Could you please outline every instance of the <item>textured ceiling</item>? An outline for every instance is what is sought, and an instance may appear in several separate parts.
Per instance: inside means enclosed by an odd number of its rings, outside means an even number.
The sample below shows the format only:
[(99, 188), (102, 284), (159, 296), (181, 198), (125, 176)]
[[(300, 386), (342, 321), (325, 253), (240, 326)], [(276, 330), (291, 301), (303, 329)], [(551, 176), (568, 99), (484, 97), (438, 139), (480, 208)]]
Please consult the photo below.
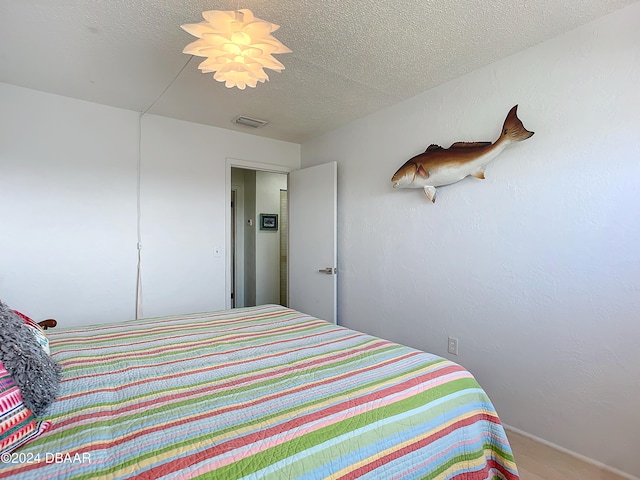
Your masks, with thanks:
[[(399, 0), (394, 2), (353, 0), (249, 0), (237, 1), (131, 0), (0, 0), (0, 82), (133, 110), (156, 114), (298, 143), (421, 92), (635, 2), (628, 0), (538, 0), (529, 2), (449, 0)], [(202, 10), (231, 10), (248, 7), (258, 17), (282, 26), (274, 35), (294, 52), (276, 56), (287, 67), (281, 74), (267, 70), (271, 80), (252, 89), (229, 89), (196, 69), (201, 60), (181, 53), (184, 46), (195, 39), (180, 28), (180, 24), (200, 22)], [(270, 125), (254, 130), (231, 122), (238, 114), (268, 120)]]

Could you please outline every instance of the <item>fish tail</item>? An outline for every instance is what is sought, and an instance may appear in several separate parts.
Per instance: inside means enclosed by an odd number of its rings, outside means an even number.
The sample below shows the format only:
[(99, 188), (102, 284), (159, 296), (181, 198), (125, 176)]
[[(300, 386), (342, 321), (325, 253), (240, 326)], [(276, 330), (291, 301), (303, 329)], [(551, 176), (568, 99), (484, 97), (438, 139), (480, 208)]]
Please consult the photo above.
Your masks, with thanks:
[(536, 132), (529, 131), (526, 129), (521, 121), (517, 116), (517, 109), (518, 105), (515, 105), (509, 112), (505, 120), (502, 131), (501, 138), (510, 142), (522, 141), (529, 138)]

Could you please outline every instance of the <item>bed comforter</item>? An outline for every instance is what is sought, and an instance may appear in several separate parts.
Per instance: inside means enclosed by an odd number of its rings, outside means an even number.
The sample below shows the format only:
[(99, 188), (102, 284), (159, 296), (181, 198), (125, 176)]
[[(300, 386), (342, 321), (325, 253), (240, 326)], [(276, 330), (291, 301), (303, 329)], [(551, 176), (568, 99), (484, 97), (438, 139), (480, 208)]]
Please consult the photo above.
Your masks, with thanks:
[(21, 479), (120, 478), (311, 479), (382, 479), (417, 478), (452, 479), (518, 479), (518, 474), (507, 438), (489, 398), (470, 373), (458, 365), (440, 357), (337, 326), (290, 309), (271, 305), (250, 308), (53, 330), (49, 332), (52, 354), (64, 369), (60, 395), (45, 417), (53, 423), (51, 430), (0, 462), (0, 477)]

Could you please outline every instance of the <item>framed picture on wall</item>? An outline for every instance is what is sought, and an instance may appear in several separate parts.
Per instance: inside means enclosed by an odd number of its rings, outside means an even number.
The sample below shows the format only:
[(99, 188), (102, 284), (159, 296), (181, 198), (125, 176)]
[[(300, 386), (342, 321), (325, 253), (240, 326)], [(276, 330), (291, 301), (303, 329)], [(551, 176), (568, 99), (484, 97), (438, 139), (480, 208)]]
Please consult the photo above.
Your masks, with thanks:
[(265, 230), (278, 231), (278, 214), (260, 214), (260, 230)]

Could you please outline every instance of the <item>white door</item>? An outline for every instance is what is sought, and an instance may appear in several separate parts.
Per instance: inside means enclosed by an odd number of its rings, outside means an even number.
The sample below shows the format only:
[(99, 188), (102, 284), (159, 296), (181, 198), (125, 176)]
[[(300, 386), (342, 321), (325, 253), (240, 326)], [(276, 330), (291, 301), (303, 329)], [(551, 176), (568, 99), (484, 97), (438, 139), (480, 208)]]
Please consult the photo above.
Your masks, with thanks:
[(289, 173), (289, 307), (334, 323), (337, 321), (337, 162), (329, 163), (294, 171)]

